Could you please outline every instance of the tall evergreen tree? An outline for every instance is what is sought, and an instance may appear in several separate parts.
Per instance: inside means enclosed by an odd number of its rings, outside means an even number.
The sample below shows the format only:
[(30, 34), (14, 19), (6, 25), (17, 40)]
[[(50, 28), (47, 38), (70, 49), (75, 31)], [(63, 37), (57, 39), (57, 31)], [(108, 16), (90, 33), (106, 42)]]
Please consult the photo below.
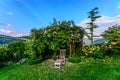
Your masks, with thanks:
[(95, 28), (96, 29), (98, 27), (95, 23), (96, 19), (102, 17), (96, 14), (100, 13), (99, 12), (97, 7), (96, 7), (89, 12), (88, 13), (89, 16), (87, 17), (90, 18), (90, 22), (86, 24), (88, 24), (89, 25), (87, 29), (91, 30), (90, 31), (90, 33), (88, 34), (90, 34), (91, 46), (93, 43), (94, 32), (93, 34)]

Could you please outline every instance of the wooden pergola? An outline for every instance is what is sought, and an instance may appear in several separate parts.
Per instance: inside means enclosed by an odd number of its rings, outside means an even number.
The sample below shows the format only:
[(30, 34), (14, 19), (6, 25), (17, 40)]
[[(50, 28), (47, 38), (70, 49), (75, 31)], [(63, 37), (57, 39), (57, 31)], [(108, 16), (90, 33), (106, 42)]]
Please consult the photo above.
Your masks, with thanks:
[(70, 50), (70, 56), (71, 58), (74, 52), (75, 52), (77, 48), (81, 48), (83, 45), (83, 39), (79, 40), (81, 41), (78, 40), (78, 41), (74, 39), (73, 39), (69, 46)]

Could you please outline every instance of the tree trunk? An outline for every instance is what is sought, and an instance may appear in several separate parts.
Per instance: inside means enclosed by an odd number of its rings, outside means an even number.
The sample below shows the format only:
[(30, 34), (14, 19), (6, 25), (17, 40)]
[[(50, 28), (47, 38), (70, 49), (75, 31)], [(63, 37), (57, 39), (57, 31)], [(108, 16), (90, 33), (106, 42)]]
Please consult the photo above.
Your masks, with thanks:
[(93, 45), (93, 34), (94, 30), (93, 32), (94, 26), (92, 21), (91, 28), (91, 45)]
[(93, 32), (91, 32), (91, 45), (93, 45)]
[(54, 50), (53, 55), (56, 56), (56, 51), (55, 52)]

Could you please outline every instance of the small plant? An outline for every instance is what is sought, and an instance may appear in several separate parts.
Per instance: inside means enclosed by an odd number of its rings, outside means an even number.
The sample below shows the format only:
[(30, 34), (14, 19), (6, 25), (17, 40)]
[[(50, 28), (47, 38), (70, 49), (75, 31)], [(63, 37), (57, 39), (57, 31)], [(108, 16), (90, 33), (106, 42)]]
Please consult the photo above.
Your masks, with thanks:
[(103, 57), (103, 54), (100, 50), (96, 49), (94, 52), (94, 57), (100, 59), (104, 58)]
[(82, 56), (83, 54), (82, 48), (77, 48), (75, 52), (75, 56), (78, 57)]
[(57, 56), (52, 56), (52, 59), (55, 60), (57, 59)]
[(43, 58), (41, 57), (40, 57), (36, 59), (32, 59), (28, 60), (28, 64), (32, 65), (37, 64), (41, 62), (42, 62)]
[(85, 62), (86, 59), (85, 56), (81, 56), (81, 61), (84, 62)]
[(95, 48), (96, 50), (96, 47), (91, 45), (88, 46), (88, 45), (82, 47), (82, 52), (83, 52), (85, 57), (93, 57), (94, 53), (93, 55)]
[(68, 61), (74, 63), (79, 63), (81, 61), (80, 57), (70, 57), (69, 56)]

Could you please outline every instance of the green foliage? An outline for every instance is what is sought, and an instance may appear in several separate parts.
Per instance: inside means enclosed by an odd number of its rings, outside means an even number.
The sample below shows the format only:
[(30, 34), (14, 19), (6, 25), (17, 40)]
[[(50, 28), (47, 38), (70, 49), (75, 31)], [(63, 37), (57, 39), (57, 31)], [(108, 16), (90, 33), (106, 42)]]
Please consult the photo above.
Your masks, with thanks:
[[(83, 28), (80, 27), (75, 25), (73, 21), (57, 21), (54, 17), (53, 23), (52, 23), (48, 26), (47, 27), (42, 29), (43, 28), (38, 29), (34, 28), (31, 30), (31, 33), (32, 45), (28, 45), (32, 48), (32, 50), (25, 51), (27, 52), (24, 52), (29, 54), (29, 51), (31, 52), (30, 53), (32, 53), (36, 54), (36, 56), (42, 55), (43, 57), (43, 59), (46, 55), (47, 57), (46, 52), (45, 50), (49, 50), (55, 52), (59, 51), (61, 49), (65, 49), (69, 50), (66, 48), (69, 48), (69, 45), (72, 41), (74, 37), (74, 40), (78, 42), (78, 43), (82, 43), (83, 36), (84, 32)], [(83, 44), (79, 44), (81, 45)]]
[(7, 47), (9, 50), (10, 54), (13, 54), (14, 60), (16, 62), (25, 57), (24, 53), (25, 49), (24, 45), (25, 47), (24, 42), (20, 42), (17, 41), (9, 43)]
[(44, 51), (45, 47), (46, 47), (44, 42), (42, 42), (39, 40), (34, 40), (33, 42), (32, 49), (33, 53), (37, 55), (35, 56), (41, 55), (42, 55), (42, 54)]
[(69, 56), (68, 61), (74, 63), (78, 63), (82, 60), (81, 59), (80, 57), (70, 57)]
[[(7, 57), (6, 51), (4, 50), (4, 48), (2, 48), (0, 49), (0, 61), (4, 62), (4, 61), (6, 61)], [(5, 52), (4, 52), (5, 51)]]
[(0, 68), (2, 68), (4, 66), (2, 61), (1, 63), (0, 61)]
[(31, 31), (31, 35), (32, 41), (29, 43), (33, 43), (29, 45), (31, 49), (28, 51), (30, 51), (30, 55), (33, 54), (37, 57), (36, 58), (39, 56), (42, 56), (43, 58), (46, 47), (47, 49), (47, 45), (48, 43), (47, 38), (45, 34), (45, 30), (43, 29), (39, 29), (33, 28)]
[(93, 40), (94, 34), (93, 35), (94, 29), (98, 27), (95, 23), (96, 19), (100, 18), (101, 16), (96, 15), (99, 13), (99, 12), (97, 7), (96, 7), (89, 12), (88, 13), (89, 16), (87, 17), (90, 18), (90, 22), (86, 24), (88, 24), (89, 25), (87, 29), (91, 30), (90, 31), (90, 36), (89, 37), (91, 41), (91, 44), (93, 44)]
[(57, 60), (57, 56), (52, 56), (53, 61), (54, 60)]
[(70, 27), (71, 23), (69, 20), (68, 22), (66, 21), (59, 22), (54, 19), (53, 23), (46, 28), (46, 33), (45, 33), (48, 38), (49, 42), (49, 46), (48, 44), (50, 50), (51, 48), (53, 51), (57, 51), (58, 50), (63, 49), (69, 46), (69, 44), (71, 41), (71, 32)]
[(0, 48), (0, 61), (4, 62), (7, 61), (12, 60), (13, 56), (10, 52), (9, 54), (9, 50), (5, 47), (1, 47), (3, 48)]
[(93, 57), (94, 53), (94, 50), (97, 48), (95, 46), (89, 45), (85, 45), (87, 46), (83, 46), (82, 49), (83, 52), (86, 57)]
[(77, 48), (75, 52), (75, 56), (78, 57), (82, 56), (83, 54), (82, 48)]
[(107, 43), (108, 47), (111, 47), (108, 49), (110, 53), (111, 50), (111, 56), (114, 55), (118, 55), (120, 52), (120, 46), (119, 48), (120, 44), (120, 25), (115, 25), (111, 27), (110, 27), (108, 30), (104, 31), (105, 32), (101, 35), (106, 39), (110, 41)]
[[(85, 32), (83, 28), (79, 26), (73, 25), (74, 26), (70, 27), (72, 34), (72, 38), (75, 42), (80, 43), (82, 42), (84, 35)], [(78, 48), (78, 47), (77, 46), (77, 48)]]
[(94, 57), (100, 59), (104, 58), (103, 57), (103, 53), (98, 49), (95, 49), (94, 53)]
[(82, 47), (82, 51), (83, 51), (85, 57), (91, 57), (101, 59), (105, 56), (106, 56), (106, 51), (108, 51), (107, 47), (106, 49), (104, 45), (101, 45), (97, 44), (99, 45), (96, 44), (94, 45), (88, 46), (90, 45)]
[(28, 56), (29, 58), (32, 53), (33, 53), (32, 49), (33, 41), (31, 40), (27, 40), (29, 41), (24, 42), (25, 46), (25, 49), (24, 54)]
[(33, 54), (29, 54), (31, 55), (29, 56), (31, 60), (37, 59), (37, 57), (35, 53), (31, 53)]
[(28, 64), (32, 65), (37, 64), (42, 62), (42, 58), (37, 59), (31, 60), (31, 58), (28, 62)]
[(111, 42), (115, 42), (120, 43), (120, 26), (119, 25), (115, 25), (111, 27), (110, 26), (108, 30), (105, 30), (103, 34), (102, 35), (103, 37)]

